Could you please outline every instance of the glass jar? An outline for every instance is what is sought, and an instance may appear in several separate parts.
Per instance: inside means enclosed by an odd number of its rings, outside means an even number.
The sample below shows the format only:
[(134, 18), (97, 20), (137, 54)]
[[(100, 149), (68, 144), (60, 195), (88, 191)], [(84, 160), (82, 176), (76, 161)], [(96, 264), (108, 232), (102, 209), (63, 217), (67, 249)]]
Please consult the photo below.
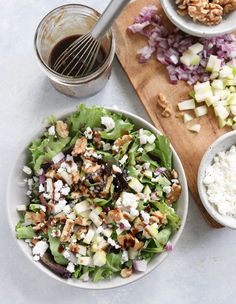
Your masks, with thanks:
[(87, 76), (79, 78), (61, 75), (50, 68), (49, 63), (51, 52), (57, 43), (66, 37), (74, 35), (81, 35), (91, 31), (93, 27), (101, 15), (94, 9), (84, 5), (76, 4), (70, 4), (68, 5), (60, 6), (47, 14), (40, 23), (36, 31), (34, 41), (34, 45), (38, 61), (40, 66), (55, 88), (62, 93), (74, 97), (86, 97), (97, 93), (106, 85), (111, 73), (111, 66), (115, 53), (115, 40), (111, 29), (107, 34), (106, 34), (102, 42), (102, 47), (105, 54), (105, 58), (103, 64), (96, 70)]

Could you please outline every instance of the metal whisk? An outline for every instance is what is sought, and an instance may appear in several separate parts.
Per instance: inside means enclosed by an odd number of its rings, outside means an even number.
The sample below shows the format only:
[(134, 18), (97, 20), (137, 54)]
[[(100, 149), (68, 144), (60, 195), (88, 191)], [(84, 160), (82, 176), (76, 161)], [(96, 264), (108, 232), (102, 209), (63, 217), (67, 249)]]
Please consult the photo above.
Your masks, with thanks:
[(98, 55), (103, 37), (111, 26), (113, 22), (118, 16), (122, 10), (128, 3), (131, 0), (112, 0), (104, 12), (101, 16), (91, 32), (88, 33), (81, 36), (72, 43), (58, 58), (55, 62), (52, 68), (57, 72), (64, 75), (68, 76), (72, 75), (73, 71), (78, 68), (78, 71), (72, 76), (77, 77), (82, 77), (88, 74), (92, 69), (94, 65)]

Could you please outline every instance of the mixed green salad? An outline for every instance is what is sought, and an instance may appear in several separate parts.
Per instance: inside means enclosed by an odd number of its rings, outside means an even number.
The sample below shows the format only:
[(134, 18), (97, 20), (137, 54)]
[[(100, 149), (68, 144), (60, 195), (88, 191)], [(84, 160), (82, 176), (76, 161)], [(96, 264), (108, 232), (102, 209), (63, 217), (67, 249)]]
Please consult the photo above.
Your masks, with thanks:
[(178, 179), (178, 174), (172, 167), (172, 153), (168, 139), (164, 135), (156, 136), (148, 130), (141, 129), (137, 130), (132, 122), (123, 116), (99, 107), (88, 108), (82, 104), (74, 113), (63, 120), (58, 120), (52, 116), (49, 120), (49, 126), (41, 137), (33, 141), (29, 147), (30, 157), (29, 163), (23, 168), (26, 178), (28, 202), (17, 207), (21, 219), (16, 226), (16, 238), (25, 240), (32, 249), (33, 259), (44, 264), (55, 273), (64, 278), (78, 278), (84, 281), (92, 280), (94, 282), (111, 277), (117, 272), (124, 278), (128, 277), (137, 271), (146, 271), (147, 264), (155, 254), (172, 250), (172, 246), (169, 241), (170, 235), (180, 227), (180, 219), (175, 210), (175, 204), (181, 193), (181, 186)]

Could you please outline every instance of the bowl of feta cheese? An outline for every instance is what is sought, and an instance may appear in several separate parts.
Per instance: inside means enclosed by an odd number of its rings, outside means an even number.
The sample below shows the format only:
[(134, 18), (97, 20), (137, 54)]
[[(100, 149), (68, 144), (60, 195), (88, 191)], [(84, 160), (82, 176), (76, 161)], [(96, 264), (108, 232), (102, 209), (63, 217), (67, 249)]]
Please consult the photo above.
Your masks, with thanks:
[(232, 131), (225, 134), (216, 140), (209, 148), (204, 155), (199, 167), (198, 176), (198, 189), (201, 200), (208, 213), (219, 223), (224, 226), (236, 229), (236, 131)]

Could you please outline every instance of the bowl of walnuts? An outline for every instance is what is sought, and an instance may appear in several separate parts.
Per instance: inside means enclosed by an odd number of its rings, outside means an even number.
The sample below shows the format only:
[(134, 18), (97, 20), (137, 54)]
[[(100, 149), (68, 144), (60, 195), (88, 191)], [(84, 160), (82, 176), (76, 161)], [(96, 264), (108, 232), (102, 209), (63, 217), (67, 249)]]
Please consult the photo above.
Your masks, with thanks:
[(160, 1), (165, 12), (170, 21), (183, 31), (191, 35), (201, 37), (210, 37), (217, 36), (233, 32), (236, 28), (236, 0), (160, 0)]

